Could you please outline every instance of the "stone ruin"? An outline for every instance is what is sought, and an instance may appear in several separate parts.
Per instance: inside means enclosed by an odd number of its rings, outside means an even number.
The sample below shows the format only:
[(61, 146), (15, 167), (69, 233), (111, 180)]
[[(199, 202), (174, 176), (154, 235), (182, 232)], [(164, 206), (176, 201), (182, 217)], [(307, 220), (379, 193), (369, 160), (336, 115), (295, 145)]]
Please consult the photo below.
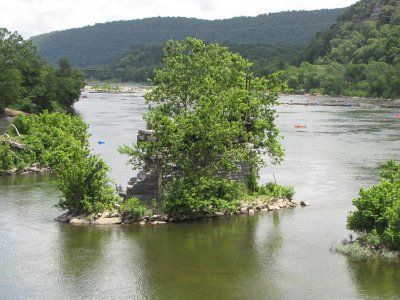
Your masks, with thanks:
[[(151, 206), (153, 200), (159, 198), (161, 194), (161, 188), (166, 184), (167, 180), (165, 177), (159, 177), (161, 176), (158, 170), (161, 166), (155, 156), (146, 160), (143, 169), (139, 171), (137, 175), (129, 180), (126, 191), (126, 198), (137, 197), (147, 205)], [(246, 185), (249, 180), (251, 170), (247, 164), (240, 162), (236, 162), (238, 170), (236, 173), (226, 171), (221, 175), (232, 180), (243, 181)], [(147, 130), (138, 130), (137, 142), (139, 143), (145, 141), (155, 141), (154, 130)]]

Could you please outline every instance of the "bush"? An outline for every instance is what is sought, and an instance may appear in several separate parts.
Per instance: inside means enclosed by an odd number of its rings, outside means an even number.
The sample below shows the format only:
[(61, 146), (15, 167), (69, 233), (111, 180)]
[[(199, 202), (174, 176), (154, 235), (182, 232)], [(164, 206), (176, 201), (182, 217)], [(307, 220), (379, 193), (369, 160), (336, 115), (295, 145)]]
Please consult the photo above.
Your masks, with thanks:
[(385, 248), (396, 251), (400, 250), (400, 164), (394, 161), (389, 161), (382, 166), (381, 175), (382, 179), (379, 183), (367, 189), (361, 189), (358, 198), (353, 200), (353, 204), (358, 210), (349, 213), (347, 220), (347, 228), (361, 234), (363, 242), (369, 246), (376, 247)]
[(290, 186), (282, 186), (275, 183), (270, 182), (258, 188), (258, 194), (260, 195), (264, 195), (268, 196), (272, 198), (286, 198), (290, 200), (292, 200), (295, 193), (294, 188)]
[(341, 243), (335, 243), (331, 245), (330, 250), (334, 252), (340, 253), (347, 256), (351, 259), (357, 261), (366, 260), (373, 257), (374, 253), (368, 249), (362, 246), (356, 241), (357, 242), (353, 242), (347, 243), (349, 242)]
[(110, 185), (110, 180), (107, 174), (109, 168), (102, 159), (97, 156), (91, 154), (86, 150), (82, 150), (82, 148), (72, 148), (65, 154), (59, 155), (60, 163), (55, 166), (55, 170), (57, 181), (57, 186), (60, 190), (62, 195), (57, 206), (78, 213), (88, 213), (99, 212), (112, 208), (113, 203), (119, 202), (114, 190)]
[(145, 206), (143, 206), (138, 198), (130, 198), (125, 201), (125, 202), (121, 204), (120, 209), (119, 207), (121, 215), (125, 215), (127, 214), (131, 216), (134, 220), (138, 220), (145, 215), (145, 214), (147, 210)]
[[(14, 128), (10, 127), (7, 133), (9, 137), (1, 137), (0, 142), (0, 171), (4, 171), (16, 167), (18, 168), (35, 163), (39, 163), (44, 166), (48, 166), (52, 167), (58, 164), (58, 156), (62, 153), (66, 153), (73, 147), (84, 148), (88, 146), (88, 139), (87, 126), (80, 117), (59, 113), (51, 113), (45, 112), (38, 115), (20, 115), (13, 120), (13, 124), (18, 130), (21, 136), (18, 136)], [(26, 146), (22, 149), (10, 147), (10, 141), (18, 142)]]
[(164, 200), (164, 210), (169, 213), (180, 214), (200, 212), (211, 213), (217, 211), (235, 211), (238, 205), (238, 201), (244, 196), (246, 189), (243, 183), (214, 177), (201, 177), (197, 179), (187, 178), (174, 178), (171, 182), (167, 184)]

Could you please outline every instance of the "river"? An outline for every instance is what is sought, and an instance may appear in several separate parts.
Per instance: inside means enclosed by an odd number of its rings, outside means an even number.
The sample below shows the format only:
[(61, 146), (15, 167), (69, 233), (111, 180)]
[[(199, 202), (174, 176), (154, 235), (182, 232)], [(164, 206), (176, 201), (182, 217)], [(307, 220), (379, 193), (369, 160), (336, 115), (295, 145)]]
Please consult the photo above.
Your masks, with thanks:
[[(394, 109), (383, 109), (372, 106), (363, 107), (279, 106), (277, 122), (284, 138), (282, 142), (286, 150), (286, 157), (281, 166), (268, 166), (260, 172), (261, 182), (273, 181), (273, 174), (279, 184), (292, 185), (296, 189), (295, 199), (309, 201), (311, 206), (270, 213), (147, 227), (129, 226), (82, 227), (56, 223), (52, 219), (62, 212), (54, 207), (59, 195), (50, 175), (28, 175), (0, 178), (0, 299), (96, 299), (107, 297), (120, 299), (400, 299), (400, 264), (376, 261), (352, 262), (343, 256), (329, 252), (329, 244), (347, 237), (349, 233), (345, 227), (347, 214), (352, 208), (351, 200), (357, 196), (358, 189), (373, 184), (379, 177), (379, 165), (389, 158), (400, 160), (399, 143), (400, 120), (393, 119)], [(135, 142), (138, 129), (145, 128), (141, 116), (146, 110), (142, 94), (89, 94), (87, 98), (76, 103), (74, 109), (90, 126), (92, 151), (102, 156), (112, 168), (111, 175), (117, 183), (124, 186), (130, 177), (136, 174), (125, 163), (127, 158), (119, 154), (116, 149), (121, 144)], [(287, 102), (332, 101), (326, 97), (285, 96), (280, 99)], [(9, 120), (0, 118), (0, 128), (4, 128)], [(294, 124), (307, 124), (305, 129), (295, 129)], [(101, 139), (106, 143), (100, 145), (96, 142)]]

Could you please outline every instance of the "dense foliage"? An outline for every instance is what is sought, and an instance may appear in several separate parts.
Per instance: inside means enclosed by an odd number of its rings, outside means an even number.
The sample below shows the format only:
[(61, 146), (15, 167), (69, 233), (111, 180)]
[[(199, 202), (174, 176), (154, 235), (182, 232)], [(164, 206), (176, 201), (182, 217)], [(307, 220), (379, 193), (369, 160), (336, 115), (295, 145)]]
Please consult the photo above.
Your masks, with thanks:
[(366, 96), (390, 98), (400, 97), (400, 2), (395, 0), (362, 0), (351, 6), (338, 18), (338, 22), (326, 31), (319, 33), (305, 51), (303, 56), (305, 60), (314, 65), (303, 63), (299, 68), (291, 67), (287, 68), (282, 74), (282, 78), (289, 80), (289, 86), (296, 91), (315, 92), (330, 94), (353, 96)]
[(223, 42), (228, 41), (232, 43), (245, 44), (267, 43), (276, 45), (297, 44), (306, 45), (318, 32), (327, 28), (343, 10), (339, 9), (325, 10), (283, 12), (260, 15), (256, 17), (239, 17), (221, 20), (201, 20), (192, 18), (174, 17), (162, 17), (125, 21), (118, 21), (49, 33), (33, 37), (32, 41), (37, 45), (40, 55), (49, 63), (56, 64), (59, 59), (65, 57), (69, 59), (73, 66), (85, 67), (111, 64), (115, 59), (123, 54), (133, 45), (162, 45), (169, 39), (182, 40), (189, 36), (197, 37), (208, 42)]
[(255, 77), (249, 70), (251, 64), (239, 55), (229, 52), (227, 48), (214, 44), (206, 44), (200, 40), (189, 38), (182, 42), (169, 41), (166, 46), (162, 69), (154, 70), (154, 89), (145, 96), (147, 102), (155, 105), (145, 116), (148, 126), (155, 131), (156, 142), (141, 142), (131, 148), (126, 146), (121, 148), (122, 152), (132, 156), (131, 160), (137, 168), (141, 168), (146, 159), (157, 156), (163, 159), (163, 172), (173, 179), (167, 187), (166, 201), (178, 210), (202, 209), (207, 206), (215, 207), (225, 205), (227, 200), (233, 200), (238, 190), (237, 183), (230, 185), (229, 175), (237, 173), (241, 162), (256, 170), (265, 163), (256, 150), (264, 150), (272, 163), (278, 163), (282, 160), (283, 152), (279, 142), (279, 132), (274, 122), (275, 112), (272, 106), (276, 104), (277, 94), (285, 88), (274, 76), (267, 79)]
[[(43, 166), (48, 166), (52, 167), (58, 163), (58, 155), (63, 153), (74, 147), (79, 148), (87, 147), (88, 143), (87, 126), (79, 117), (75, 117), (59, 113), (54, 113), (50, 114), (46, 112), (42, 114), (36, 115), (20, 115), (14, 119), (12, 123), (21, 135), (19, 136), (13, 126), (9, 128), (6, 135), (2, 135), (0, 139), (0, 148), (3, 155), (0, 156), (1, 161), (0, 168), (1, 172), (14, 168), (22, 168), (34, 163), (38, 163)], [(17, 146), (19, 143), (21, 147)]]
[(71, 68), (68, 62), (64, 59), (59, 60), (59, 69), (55, 70), (52, 66), (45, 64), (40, 58), (36, 50), (31, 41), (24, 41), (21, 36), (16, 33), (12, 33), (4, 28), (0, 28), (0, 111), (7, 106), (31, 112), (37, 112), (45, 110), (54, 110), (60, 107), (68, 107), (79, 98), (80, 90), (84, 85), (83, 76), (81, 72)]
[(381, 181), (377, 184), (367, 189), (361, 189), (358, 198), (353, 200), (353, 204), (358, 210), (349, 213), (347, 221), (347, 225), (348, 229), (353, 230), (361, 235), (360, 242), (365, 245), (375, 248), (375, 249), (386, 248), (390, 250), (400, 251), (400, 163), (390, 160), (383, 165), (381, 171)]
[(62, 195), (58, 204), (59, 207), (77, 213), (86, 213), (101, 212), (107, 209), (111, 209), (114, 203), (117, 203), (118, 201), (115, 191), (110, 184), (110, 180), (107, 173), (110, 169), (103, 160), (97, 156), (90, 153), (89, 149), (76, 148), (72, 148), (61, 155), (59, 155), (59, 159), (54, 168), (57, 180), (57, 186), (60, 190)]
[(303, 62), (299, 67), (290, 66), (280, 73), (280, 78), (288, 82), (288, 86), (296, 93), (308, 92), (313, 93), (349, 96), (396, 98), (400, 97), (400, 64), (395, 65), (391, 65), (385, 62), (372, 61), (367, 64), (349, 64), (345, 65), (334, 62), (327, 64), (311, 64), (307, 62)]
[(69, 209), (76, 212), (88, 212), (99, 211), (109, 207), (116, 199), (113, 189), (109, 185), (109, 179), (107, 175), (108, 168), (104, 162), (96, 156), (90, 154), (88, 146), (88, 139), (87, 126), (80, 117), (59, 113), (51, 113), (45, 112), (41, 114), (25, 116), (21, 115), (14, 119), (12, 125), (5, 135), (0, 136), (0, 173), (13, 168), (21, 169), (32, 164), (51, 167), (56, 174), (57, 184), (62, 193), (59, 204), (60, 207)]

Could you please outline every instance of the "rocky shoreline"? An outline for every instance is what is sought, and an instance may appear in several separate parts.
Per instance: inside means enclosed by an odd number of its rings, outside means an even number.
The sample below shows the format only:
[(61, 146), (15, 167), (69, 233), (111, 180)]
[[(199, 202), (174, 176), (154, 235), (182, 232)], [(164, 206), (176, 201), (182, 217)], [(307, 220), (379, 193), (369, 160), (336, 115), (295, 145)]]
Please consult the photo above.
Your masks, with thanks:
[[(111, 211), (107, 210), (101, 213), (91, 214), (78, 214), (69, 211), (56, 218), (55, 221), (62, 223), (67, 223), (75, 225), (108, 225), (125, 224), (148, 225), (155, 225), (164, 224), (172, 222), (177, 222), (203, 219), (221, 217), (226, 217), (236, 215), (252, 215), (258, 213), (263, 213), (277, 211), (281, 209), (297, 207), (299, 204), (293, 200), (285, 199), (277, 199), (276, 201), (270, 202), (259, 202), (255, 201), (250, 203), (247, 202), (242, 204), (238, 210), (234, 212), (224, 212), (204, 213), (200, 212), (191, 214), (173, 215), (169, 215), (162, 213), (158, 214), (146, 215), (137, 220), (128, 215), (121, 215), (116, 208)], [(299, 202), (301, 206), (309, 206), (309, 203), (303, 201)]]
[(41, 166), (37, 163), (35, 163), (30, 166), (25, 167), (21, 169), (13, 168), (2, 172), (0, 175), (5, 175), (9, 176), (14, 175), (35, 174), (44, 173), (49, 173), (52, 171), (50, 167), (45, 166)]

